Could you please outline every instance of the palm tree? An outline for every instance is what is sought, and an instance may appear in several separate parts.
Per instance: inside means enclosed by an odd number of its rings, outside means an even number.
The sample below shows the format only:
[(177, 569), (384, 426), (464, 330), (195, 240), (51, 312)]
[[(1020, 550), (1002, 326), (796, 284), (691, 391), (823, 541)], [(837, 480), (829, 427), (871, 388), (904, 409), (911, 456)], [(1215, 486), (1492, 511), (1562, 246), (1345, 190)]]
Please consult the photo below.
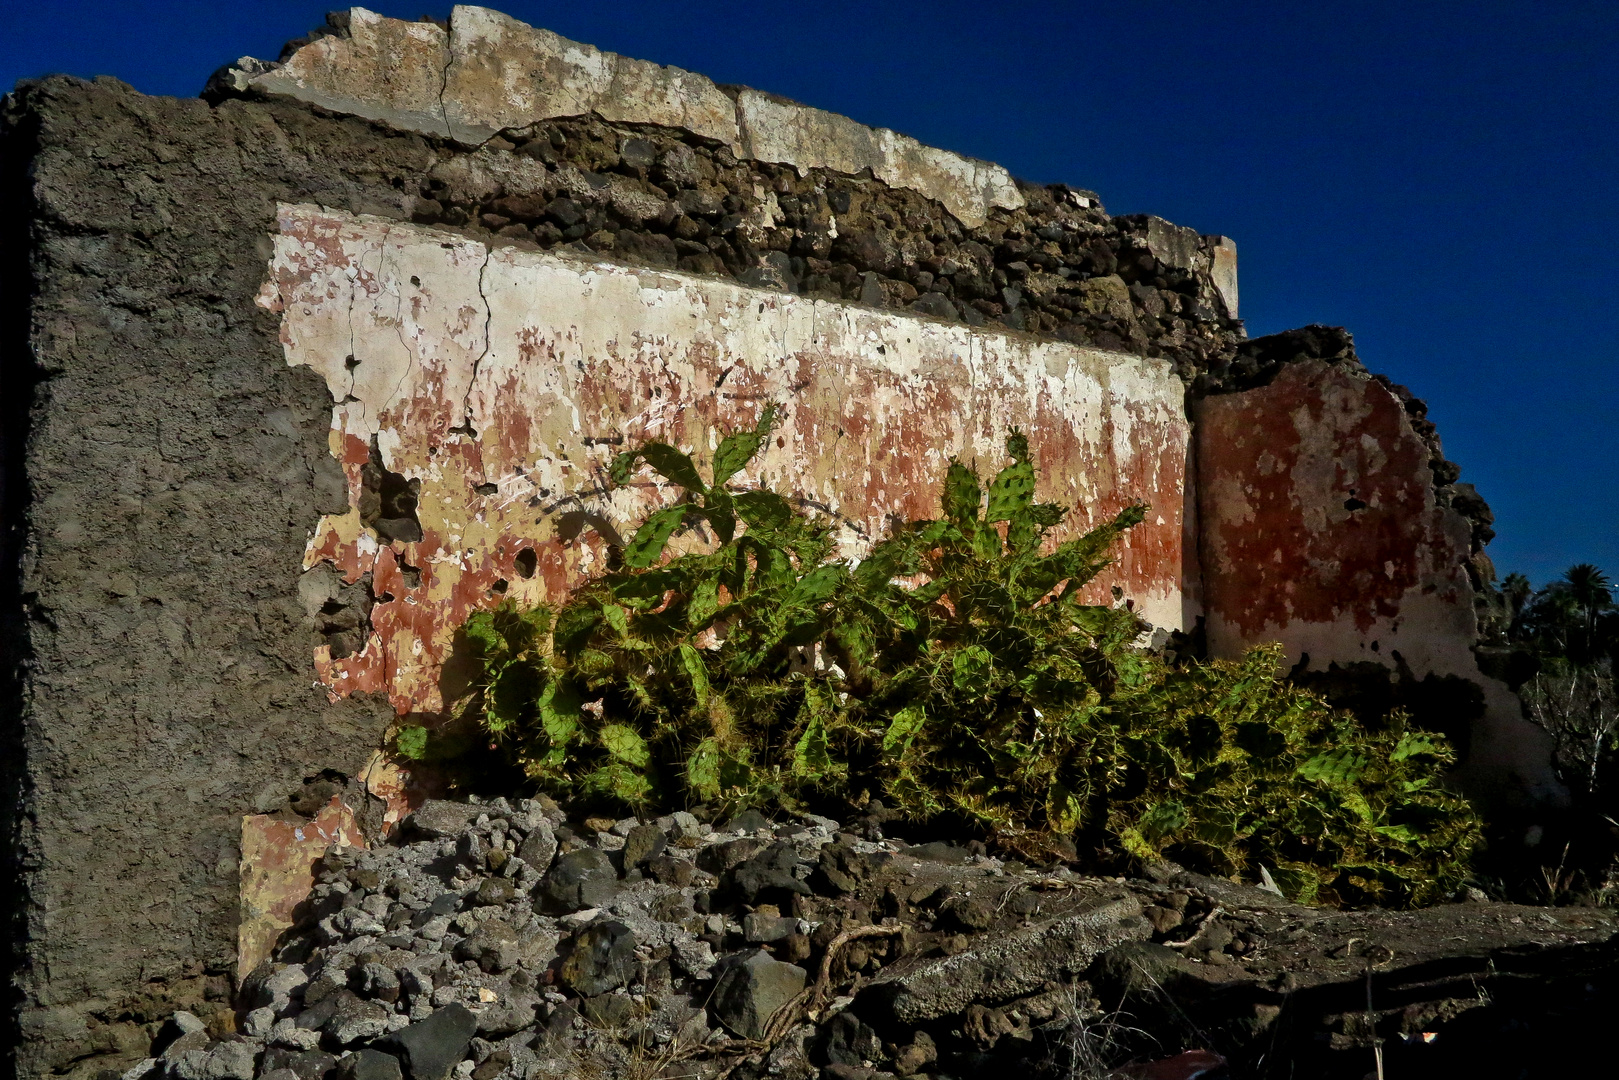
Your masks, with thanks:
[(1509, 625), (1518, 619), (1533, 594), (1533, 588), (1528, 578), (1523, 573), (1513, 572), (1502, 581), (1501, 590), (1507, 605), (1508, 621)]
[(1612, 583), (1605, 573), (1593, 564), (1584, 563), (1568, 568), (1563, 579), (1570, 596), (1583, 610), (1588, 635), (1594, 628), (1598, 614), (1612, 605)]
[[(1583, 651), (1588, 654), (1593, 653), (1596, 642), (1596, 617), (1614, 605), (1613, 582), (1608, 580), (1608, 576), (1586, 561), (1567, 569), (1562, 576), (1562, 583), (1569, 593), (1569, 598), (1577, 604), (1583, 617), (1582, 637)], [(1590, 663), (1590, 655), (1584, 658)]]

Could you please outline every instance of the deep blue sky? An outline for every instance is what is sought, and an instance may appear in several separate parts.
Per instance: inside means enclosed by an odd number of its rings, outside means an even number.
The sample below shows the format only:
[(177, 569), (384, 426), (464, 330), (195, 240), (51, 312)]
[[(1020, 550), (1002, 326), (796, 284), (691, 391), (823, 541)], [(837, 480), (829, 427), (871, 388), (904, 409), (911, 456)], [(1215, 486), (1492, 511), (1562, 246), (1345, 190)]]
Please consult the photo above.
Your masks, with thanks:
[[(502, 10), (580, 41), (765, 89), (1005, 165), (1021, 177), (1095, 188), (1113, 213), (1148, 211), (1239, 242), (1243, 313), (1253, 336), (1316, 321), (1349, 326), (1367, 363), (1426, 398), (1451, 456), (1495, 508), (1499, 536), (1489, 550), (1502, 573), (1520, 569), (1541, 583), (1576, 561), (1594, 561), (1619, 576), (1619, 4), (1601, 3), (1312, 2), (1058, 3), (674, 2), (504, 0)], [(0, 85), (48, 72), (114, 75), (151, 94), (195, 95), (212, 69), (242, 54), (274, 59), (282, 42), (320, 24), (327, 4), (299, 0), (115, 3), (99, 0), (0, 1)], [(379, 0), (372, 7), (392, 16), (447, 15), (447, 6)]]

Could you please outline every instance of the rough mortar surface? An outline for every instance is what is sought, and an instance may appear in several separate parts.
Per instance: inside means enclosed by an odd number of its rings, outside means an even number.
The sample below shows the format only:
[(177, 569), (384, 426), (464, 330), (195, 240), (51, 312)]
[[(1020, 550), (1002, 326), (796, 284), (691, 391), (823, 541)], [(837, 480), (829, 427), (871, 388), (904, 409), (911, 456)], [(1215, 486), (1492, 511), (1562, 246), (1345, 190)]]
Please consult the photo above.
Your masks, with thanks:
[(189, 984), (188, 970), (233, 968), (237, 931), (240, 818), (262, 800), (277, 801), (323, 767), (357, 773), (393, 710), (360, 697), (333, 705), (309, 664), (315, 629), (297, 586), (311, 523), (347, 504), (342, 472), (327, 450), (332, 399), (316, 373), (284, 363), (274, 317), (255, 306), (279, 201), (298, 198), (364, 211), (377, 208), (376, 176), (419, 169), (424, 149), (416, 137), (379, 135), (363, 124), (319, 120), (300, 108), (147, 98), (112, 80), (51, 79), (25, 88), (7, 103), (14, 130), (7, 171), (30, 167), (31, 248), (8, 249), (7, 260), (27, 260), (31, 336), (4, 353), (8, 385), (36, 384), (24, 440), (6, 434), (20, 480), (23, 620), (14, 641), (26, 786), (15, 867), (24, 888), (19, 1071), (37, 1076), (90, 1054), (125, 1018)]

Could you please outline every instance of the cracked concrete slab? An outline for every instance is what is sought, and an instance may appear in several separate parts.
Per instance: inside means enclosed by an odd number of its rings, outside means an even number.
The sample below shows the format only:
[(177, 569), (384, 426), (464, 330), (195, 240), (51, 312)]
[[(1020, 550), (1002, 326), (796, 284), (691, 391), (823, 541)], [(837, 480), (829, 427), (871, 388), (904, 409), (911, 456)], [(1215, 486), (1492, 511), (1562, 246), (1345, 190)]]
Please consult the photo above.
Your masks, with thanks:
[(977, 942), (972, 949), (953, 955), (928, 959), (885, 972), (861, 991), (860, 1003), (903, 1024), (914, 1025), (958, 1014), (974, 1003), (995, 1004), (1038, 991), (1052, 981), (1069, 982), (1085, 971), (1097, 956), (1121, 942), (1149, 939), (1153, 930), (1142, 914), (1139, 899), (1121, 887), (1109, 893), (1087, 896), (1061, 915)]

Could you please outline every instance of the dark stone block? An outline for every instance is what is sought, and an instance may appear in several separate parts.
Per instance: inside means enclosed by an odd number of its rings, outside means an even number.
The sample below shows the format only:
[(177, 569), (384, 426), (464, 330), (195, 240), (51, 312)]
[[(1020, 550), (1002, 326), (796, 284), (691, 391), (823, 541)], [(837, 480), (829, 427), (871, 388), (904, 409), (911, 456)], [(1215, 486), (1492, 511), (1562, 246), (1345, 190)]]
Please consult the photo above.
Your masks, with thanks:
[(459, 1004), (452, 1004), (437, 1010), (425, 1019), (410, 1025), (391, 1036), (388, 1042), (391, 1047), (397, 1049), (410, 1080), (446, 1080), (455, 1066), (464, 1058), (477, 1027), (477, 1019), (471, 1011)]

